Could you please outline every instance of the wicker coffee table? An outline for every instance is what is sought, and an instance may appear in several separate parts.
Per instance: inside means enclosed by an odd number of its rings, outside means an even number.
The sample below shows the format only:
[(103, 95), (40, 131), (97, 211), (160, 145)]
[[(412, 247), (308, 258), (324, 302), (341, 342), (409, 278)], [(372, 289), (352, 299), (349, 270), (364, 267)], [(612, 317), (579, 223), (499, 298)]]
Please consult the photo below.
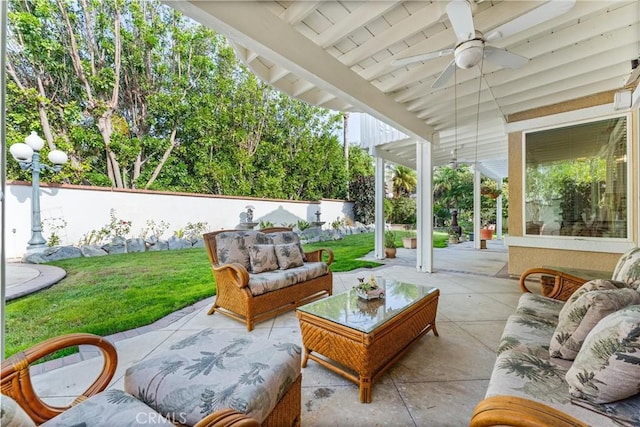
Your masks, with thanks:
[(302, 367), (306, 367), (308, 360), (313, 360), (330, 370), (343, 376), (359, 385), (361, 403), (371, 403), (373, 382), (404, 354), (413, 343), (431, 330), (438, 336), (435, 322), (439, 295), (438, 288), (418, 286), (413, 284), (377, 279), (385, 288), (385, 297), (378, 300), (361, 300), (353, 290), (339, 294), (299, 307), (296, 312), (300, 323), (304, 351)]

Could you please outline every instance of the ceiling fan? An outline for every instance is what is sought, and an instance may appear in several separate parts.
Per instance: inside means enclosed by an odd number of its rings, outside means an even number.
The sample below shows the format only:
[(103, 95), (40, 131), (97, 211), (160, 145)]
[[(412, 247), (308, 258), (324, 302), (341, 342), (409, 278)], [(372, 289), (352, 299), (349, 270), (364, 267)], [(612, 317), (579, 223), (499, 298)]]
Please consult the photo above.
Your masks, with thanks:
[(471, 4), (469, 0), (451, 0), (446, 7), (446, 12), (457, 38), (456, 45), (452, 48), (393, 60), (392, 65), (399, 66), (437, 58), (453, 54), (454, 58), (442, 72), (432, 85), (433, 88), (442, 87), (454, 73), (456, 68), (468, 69), (480, 63), (483, 57), (497, 65), (508, 68), (518, 68), (527, 63), (529, 59), (505, 50), (491, 46), (487, 44), (515, 34), (563, 14), (570, 10), (574, 5), (576, 0), (551, 0), (532, 10), (496, 28), (485, 35), (475, 29), (473, 19)]

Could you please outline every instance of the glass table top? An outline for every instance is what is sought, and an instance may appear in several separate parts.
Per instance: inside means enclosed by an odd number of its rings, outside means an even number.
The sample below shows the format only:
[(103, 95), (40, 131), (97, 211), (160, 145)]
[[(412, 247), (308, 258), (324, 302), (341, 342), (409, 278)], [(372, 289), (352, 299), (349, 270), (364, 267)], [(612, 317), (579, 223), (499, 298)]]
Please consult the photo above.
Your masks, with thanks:
[(339, 324), (365, 333), (370, 333), (382, 324), (389, 320), (426, 297), (436, 292), (437, 288), (406, 283), (380, 278), (376, 278), (377, 283), (385, 290), (385, 296), (379, 299), (365, 300), (359, 297), (354, 289), (301, 306), (298, 310)]

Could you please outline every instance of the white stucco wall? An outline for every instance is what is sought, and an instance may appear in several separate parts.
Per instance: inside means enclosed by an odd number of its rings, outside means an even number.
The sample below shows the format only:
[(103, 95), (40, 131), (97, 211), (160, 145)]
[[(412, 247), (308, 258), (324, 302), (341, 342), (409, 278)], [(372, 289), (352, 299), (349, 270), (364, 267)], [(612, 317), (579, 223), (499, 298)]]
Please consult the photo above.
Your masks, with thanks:
[[(49, 186), (41, 184), (41, 219), (54, 218), (63, 218), (68, 225), (59, 234), (62, 244), (75, 244), (89, 231), (99, 229), (110, 222), (110, 210), (114, 209), (117, 218), (133, 222), (130, 237), (139, 237), (148, 220), (163, 221), (171, 224), (164, 235), (165, 239), (189, 223), (206, 222), (210, 230), (237, 228), (245, 218), (247, 205), (254, 205), (254, 222), (269, 221), (276, 225), (293, 224), (300, 220), (311, 222), (316, 221), (315, 213), (320, 209), (322, 221), (327, 221), (323, 228), (328, 228), (335, 219), (353, 218), (353, 203), (339, 200), (322, 200), (318, 202), (212, 196), (207, 195), (157, 192), (137, 190), (118, 190), (107, 188), (72, 186)], [(5, 245), (7, 258), (21, 257), (26, 250), (27, 243), (31, 236), (31, 183), (9, 183), (6, 188), (6, 240)], [(43, 233), (46, 239), (50, 233), (45, 229)]]

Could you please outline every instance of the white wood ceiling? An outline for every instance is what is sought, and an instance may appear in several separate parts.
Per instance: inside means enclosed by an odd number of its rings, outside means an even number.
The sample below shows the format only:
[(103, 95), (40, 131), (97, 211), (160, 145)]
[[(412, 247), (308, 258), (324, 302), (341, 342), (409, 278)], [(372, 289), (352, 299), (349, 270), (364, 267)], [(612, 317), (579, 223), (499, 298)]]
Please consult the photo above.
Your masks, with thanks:
[[(567, 101), (602, 92), (623, 89), (631, 70), (631, 61), (640, 57), (640, 1), (617, 1), (578, 0), (570, 11), (549, 21), (490, 44), (529, 58), (529, 62), (520, 69), (505, 69), (484, 61), (481, 79), (479, 67), (459, 71), (442, 88), (434, 89), (430, 86), (453, 57), (449, 56), (399, 67), (390, 63), (394, 59), (455, 47), (456, 38), (445, 11), (446, 1), (183, 1), (164, 2), (228, 37), (243, 61), (264, 81), (285, 92), (309, 103), (339, 111), (359, 111), (368, 113), (409, 135), (434, 143), (434, 165), (447, 164), (455, 147), (461, 162), (479, 162), (499, 176), (506, 176), (507, 142), (504, 126), (509, 115)], [(481, 0), (472, 2), (475, 29), (485, 33), (541, 5), (546, 1)], [(415, 146), (405, 143), (384, 147), (394, 160), (415, 168)]]

